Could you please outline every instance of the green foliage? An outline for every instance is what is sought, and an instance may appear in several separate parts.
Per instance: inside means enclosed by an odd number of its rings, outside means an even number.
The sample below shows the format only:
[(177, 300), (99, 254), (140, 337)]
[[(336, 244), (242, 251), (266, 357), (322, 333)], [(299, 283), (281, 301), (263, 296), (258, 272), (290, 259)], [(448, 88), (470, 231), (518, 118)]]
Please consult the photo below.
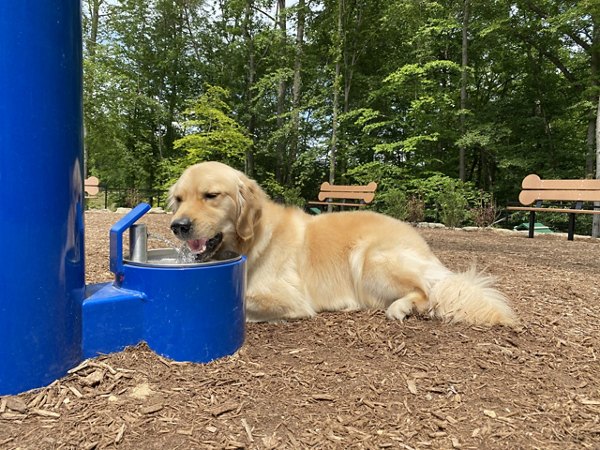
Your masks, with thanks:
[(481, 227), (488, 227), (493, 225), (498, 219), (499, 212), (494, 200), (491, 195), (481, 191), (481, 197), (478, 205), (476, 205), (470, 208), (469, 213), (471, 219), (476, 226)]
[(394, 188), (386, 191), (378, 195), (379, 199), (379, 211), (390, 216), (400, 220), (407, 220), (409, 215), (408, 200), (404, 191), (400, 189)]
[(303, 207), (305, 204), (305, 200), (301, 197), (299, 188), (290, 188), (283, 186), (277, 182), (273, 174), (272, 173), (267, 175), (269, 177), (262, 179), (261, 186), (270, 197), (277, 202), (293, 206)]
[(405, 170), (397, 166), (378, 161), (373, 161), (356, 167), (347, 171), (344, 178), (350, 183), (355, 184), (367, 184), (372, 181), (378, 182), (378, 191), (384, 191), (384, 192), (393, 188), (397, 185), (398, 181), (403, 179), (406, 174)]
[(220, 160), (233, 165), (239, 165), (243, 160), (245, 153), (252, 144), (251, 140), (240, 124), (230, 117), (231, 109), (226, 101), (229, 94), (227, 90), (216, 86), (207, 86), (205, 93), (191, 103), (190, 107), (183, 112), (186, 119), (183, 123), (185, 135), (174, 142), (174, 148), (183, 150), (185, 155), (181, 162), (186, 165), (208, 160)]
[(403, 190), (397, 188), (393, 188), (377, 195), (380, 197), (378, 201), (379, 207), (379, 211), (397, 219), (413, 223), (424, 221), (425, 215), (425, 205), (422, 199), (415, 195), (408, 196)]
[(455, 180), (453, 180), (447, 184), (446, 189), (438, 193), (437, 199), (440, 209), (440, 216), (443, 224), (449, 227), (455, 228), (463, 224), (467, 217), (467, 210), (468, 202), (464, 195), (459, 189)]
[(471, 183), (465, 183), (450, 177), (435, 172), (426, 178), (412, 180), (407, 183), (407, 191), (419, 196), (423, 201), (425, 205), (425, 215), (428, 220), (439, 220), (446, 225), (452, 227), (456, 227), (464, 224), (469, 217), (468, 212), (469, 205), (474, 206), (480, 203), (480, 191)]
[(374, 203), (374, 209), (400, 219), (415, 222), (424, 220), (435, 221), (440, 220), (448, 226), (455, 227), (468, 223), (471, 218), (470, 210), (476, 210), (487, 205), (492, 202), (491, 195), (476, 188), (473, 183), (465, 183), (448, 176), (438, 173), (428, 173), (415, 177), (401, 168), (380, 162), (372, 162), (350, 170), (346, 175), (350, 183), (366, 184), (372, 180), (378, 183), (377, 193)]
[(179, 176), (186, 167), (203, 161), (218, 160), (236, 167), (242, 167), (245, 153), (252, 144), (245, 130), (230, 116), (231, 110), (227, 102), (228, 94), (227, 90), (216, 86), (207, 86), (205, 92), (197, 100), (190, 102), (189, 108), (184, 111), (185, 122), (183, 122), (184, 136), (174, 142), (174, 148), (182, 151), (181, 155), (163, 159), (159, 164), (163, 188), (168, 188)]
[[(319, 1), (277, 10), (273, 0), (172, 1), (162, 0), (84, 0), (84, 107), (88, 174), (95, 174), (107, 184), (140, 189), (159, 188), (178, 176), (186, 165), (205, 159), (218, 159), (249, 170), (277, 198), (299, 204), (298, 195), (313, 200), (321, 182), (327, 180), (331, 146), (334, 93), (339, 95), (334, 182), (379, 182), (374, 208), (408, 218), (421, 207), (426, 220), (441, 220), (442, 208), (460, 210), (460, 194), (466, 199), (472, 222), (488, 223), (494, 208), (478, 203), (478, 189), (494, 195), (498, 206), (516, 200), (522, 176), (534, 171), (543, 177), (579, 178), (590, 174), (594, 145), (586, 139), (597, 110), (599, 68), (591, 50), (600, 47), (594, 21), (599, 8), (594, 1), (492, 2), (472, 1), (469, 24), (462, 23), (464, 2), (412, 1)], [(439, 199), (439, 193), (458, 177), (459, 149), (465, 150), (465, 174), (471, 184), (453, 186), (456, 198)], [(468, 27), (468, 68), (461, 67), (463, 25)], [(461, 108), (460, 91), (463, 72), (466, 78), (467, 105)], [(296, 39), (300, 13), (304, 13), (304, 36), (300, 42)], [(287, 23), (282, 32), (278, 24), (283, 15)], [(93, 3), (101, 5), (95, 21)]]

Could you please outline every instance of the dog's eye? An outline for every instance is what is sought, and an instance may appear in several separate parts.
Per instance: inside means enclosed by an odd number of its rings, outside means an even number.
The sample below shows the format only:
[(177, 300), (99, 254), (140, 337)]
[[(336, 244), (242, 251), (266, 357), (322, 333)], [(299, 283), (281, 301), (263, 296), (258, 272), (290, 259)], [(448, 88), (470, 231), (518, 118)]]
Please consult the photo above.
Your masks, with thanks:
[(180, 203), (182, 202), (182, 197), (180, 196), (175, 196), (174, 198), (175, 202)]
[(207, 199), (213, 199), (219, 196), (219, 193), (208, 192), (204, 194), (204, 198)]

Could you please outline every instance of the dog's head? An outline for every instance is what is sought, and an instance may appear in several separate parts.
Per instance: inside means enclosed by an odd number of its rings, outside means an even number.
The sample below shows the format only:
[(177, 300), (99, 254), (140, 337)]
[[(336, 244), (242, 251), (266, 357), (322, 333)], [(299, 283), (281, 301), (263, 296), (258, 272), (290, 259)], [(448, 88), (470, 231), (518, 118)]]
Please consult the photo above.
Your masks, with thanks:
[(170, 206), (174, 213), (171, 223), (172, 232), (182, 241), (186, 241), (192, 252), (196, 253), (199, 259), (206, 260), (220, 250), (240, 252), (244, 243), (253, 237), (256, 224), (260, 218), (262, 205), (266, 196), (256, 183), (241, 172), (221, 163), (215, 162), (204, 162), (187, 168), (169, 191)]

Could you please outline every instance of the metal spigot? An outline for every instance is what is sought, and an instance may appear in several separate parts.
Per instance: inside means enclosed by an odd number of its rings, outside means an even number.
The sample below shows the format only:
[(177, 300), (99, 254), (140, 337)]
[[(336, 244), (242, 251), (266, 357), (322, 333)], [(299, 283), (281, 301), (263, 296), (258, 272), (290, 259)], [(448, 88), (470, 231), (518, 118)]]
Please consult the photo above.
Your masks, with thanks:
[(134, 224), (129, 228), (130, 240), (130, 261), (134, 262), (147, 263), (147, 249), (148, 235), (147, 228), (146, 224)]

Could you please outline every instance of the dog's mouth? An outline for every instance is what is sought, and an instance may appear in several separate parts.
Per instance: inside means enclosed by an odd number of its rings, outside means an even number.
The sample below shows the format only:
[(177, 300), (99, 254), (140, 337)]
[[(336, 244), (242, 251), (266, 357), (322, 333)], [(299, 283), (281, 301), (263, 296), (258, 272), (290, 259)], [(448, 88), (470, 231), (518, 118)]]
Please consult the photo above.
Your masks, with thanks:
[(188, 246), (193, 254), (195, 255), (195, 260), (198, 262), (203, 262), (208, 260), (213, 257), (220, 247), (223, 239), (223, 233), (220, 232), (211, 238), (206, 238), (190, 240), (186, 241)]

